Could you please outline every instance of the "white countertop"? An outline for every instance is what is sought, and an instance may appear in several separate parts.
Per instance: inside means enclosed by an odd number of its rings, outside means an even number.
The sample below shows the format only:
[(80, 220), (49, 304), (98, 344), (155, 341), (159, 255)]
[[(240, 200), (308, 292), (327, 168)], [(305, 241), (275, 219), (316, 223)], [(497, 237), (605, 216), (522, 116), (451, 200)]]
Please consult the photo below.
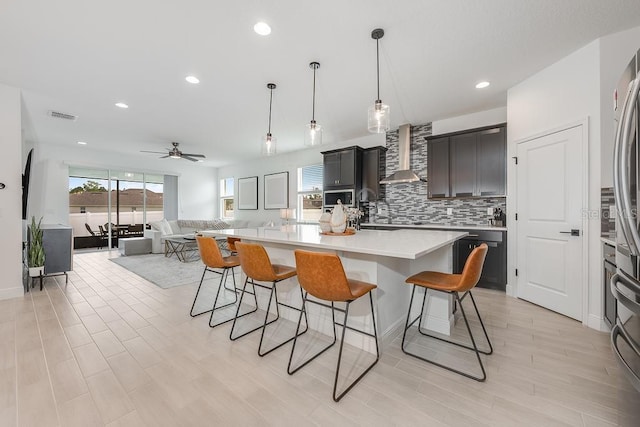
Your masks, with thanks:
[(383, 227), (403, 229), (403, 228), (412, 229), (423, 229), (427, 230), (434, 229), (443, 230), (441, 229), (450, 230), (466, 230), (501, 231), (507, 231), (507, 227), (488, 226), (471, 225), (463, 226), (440, 224), (422, 224), (416, 225), (412, 224), (366, 223), (362, 223), (361, 227)]
[(215, 236), (232, 236), (260, 242), (269, 242), (293, 245), (301, 247), (317, 248), (409, 259), (415, 259), (452, 243), (461, 238), (465, 237), (469, 233), (458, 231), (415, 230), (360, 230), (353, 235), (343, 236), (320, 235), (318, 225), (305, 225), (299, 224), (289, 226), (215, 230), (202, 231), (202, 235)]

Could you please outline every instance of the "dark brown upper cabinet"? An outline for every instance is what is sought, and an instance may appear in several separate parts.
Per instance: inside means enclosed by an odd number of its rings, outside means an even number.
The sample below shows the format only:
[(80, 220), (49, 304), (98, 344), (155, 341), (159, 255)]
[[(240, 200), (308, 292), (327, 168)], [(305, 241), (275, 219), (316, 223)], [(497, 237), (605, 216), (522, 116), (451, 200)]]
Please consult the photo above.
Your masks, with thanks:
[(494, 197), (503, 197), (506, 193), (506, 124), (499, 125), (428, 138), (428, 192), (429, 198), (437, 198)]
[(427, 176), (428, 198), (441, 198), (450, 197), (451, 193), (450, 188), (449, 147), (449, 137), (430, 139), (427, 146)]
[(363, 154), (362, 183), (362, 190), (356, 197), (359, 202), (374, 201), (384, 199), (384, 192), (385, 186), (380, 185), (380, 180), (384, 179), (386, 175), (386, 154), (387, 148), (382, 146), (377, 146), (364, 149)]
[(345, 148), (323, 152), (323, 179), (324, 189), (361, 188), (362, 176), (362, 156), (363, 148), (354, 146)]

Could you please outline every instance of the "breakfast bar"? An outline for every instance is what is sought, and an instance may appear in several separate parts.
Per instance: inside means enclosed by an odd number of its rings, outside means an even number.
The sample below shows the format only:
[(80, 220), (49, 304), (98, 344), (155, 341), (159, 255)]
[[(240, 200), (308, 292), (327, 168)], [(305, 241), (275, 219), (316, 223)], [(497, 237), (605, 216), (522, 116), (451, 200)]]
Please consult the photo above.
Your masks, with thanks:
[[(405, 322), (411, 287), (403, 282), (411, 275), (424, 270), (452, 271), (452, 244), (457, 240), (464, 237), (469, 233), (456, 231), (414, 230), (361, 230), (352, 235), (321, 235), (317, 225), (305, 225), (299, 224), (279, 227), (213, 230), (204, 230), (201, 234), (216, 237), (227, 236), (240, 237), (243, 241), (260, 243), (265, 247), (273, 263), (295, 265), (294, 250), (298, 249), (338, 253), (348, 277), (377, 284), (378, 288), (374, 293), (378, 330), (383, 338)], [(429, 317), (422, 321), (426, 328), (449, 335), (453, 322), (453, 303), (449, 296), (438, 292), (428, 295)], [(289, 285), (279, 286), (278, 300), (300, 307), (300, 294), (295, 276), (287, 281)], [(354, 326), (364, 329), (370, 329), (371, 321), (367, 303), (352, 304), (351, 312), (354, 316)], [(329, 314), (310, 314), (310, 328), (330, 334), (332, 327)], [(355, 336), (344, 338), (348, 343), (372, 351), (371, 344), (365, 338)], [(282, 313), (283, 317), (297, 322), (297, 313)]]

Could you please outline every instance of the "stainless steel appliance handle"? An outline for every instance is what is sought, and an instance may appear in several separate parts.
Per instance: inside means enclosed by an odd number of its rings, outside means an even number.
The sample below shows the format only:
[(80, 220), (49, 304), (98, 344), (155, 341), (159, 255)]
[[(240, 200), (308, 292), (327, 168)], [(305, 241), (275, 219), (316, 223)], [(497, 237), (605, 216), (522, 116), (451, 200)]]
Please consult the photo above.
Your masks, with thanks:
[(640, 315), (640, 304), (621, 291), (618, 285), (621, 284), (626, 287), (637, 295), (640, 295), (640, 285), (636, 283), (623, 274), (617, 273), (612, 276), (610, 283), (610, 289), (615, 299), (617, 300), (627, 308), (635, 313), (635, 314)]
[(640, 246), (640, 235), (635, 223), (635, 217), (632, 210), (631, 201), (629, 177), (629, 162), (631, 150), (630, 137), (630, 133), (633, 121), (633, 113), (636, 108), (636, 103), (638, 96), (638, 90), (640, 90), (640, 78), (637, 78), (630, 83), (631, 88), (627, 96), (623, 113), (620, 119), (619, 128), (619, 135), (621, 143), (618, 162), (619, 165), (618, 176), (620, 186), (621, 210), (620, 218), (623, 229), (626, 227), (627, 232), (625, 238), (629, 244), (632, 255), (638, 255)]
[[(625, 95), (622, 105), (621, 113), (616, 132), (614, 143), (614, 162), (613, 167), (614, 177), (614, 193), (615, 203), (618, 208), (618, 217), (620, 217), (622, 210), (622, 193), (620, 180), (621, 174), (620, 170), (621, 166), (621, 149), (622, 117), (626, 116), (627, 103), (632, 86), (630, 84), (627, 88), (627, 92)], [(630, 239), (630, 232), (628, 229), (628, 224), (620, 219), (620, 224), (623, 237), (628, 247), (628, 242)]]
[(625, 329), (618, 322), (611, 330), (611, 345), (617, 359), (625, 375), (637, 390), (640, 391), (640, 377), (633, 370), (627, 361), (623, 357), (621, 352), (618, 347), (617, 339), (619, 335), (640, 358), (640, 351), (635, 342), (629, 336)]

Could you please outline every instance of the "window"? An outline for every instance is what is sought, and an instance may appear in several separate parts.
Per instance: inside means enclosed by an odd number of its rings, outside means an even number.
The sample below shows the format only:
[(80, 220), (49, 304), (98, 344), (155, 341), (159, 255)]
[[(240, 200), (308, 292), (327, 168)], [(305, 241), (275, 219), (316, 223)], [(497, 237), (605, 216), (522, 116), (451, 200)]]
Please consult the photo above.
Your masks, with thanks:
[(220, 207), (221, 217), (224, 219), (233, 219), (234, 215), (234, 178), (224, 178), (220, 180)]
[(322, 207), (322, 195), (323, 167), (322, 163), (298, 168), (298, 193), (297, 214), (298, 222), (317, 222), (323, 212)]

